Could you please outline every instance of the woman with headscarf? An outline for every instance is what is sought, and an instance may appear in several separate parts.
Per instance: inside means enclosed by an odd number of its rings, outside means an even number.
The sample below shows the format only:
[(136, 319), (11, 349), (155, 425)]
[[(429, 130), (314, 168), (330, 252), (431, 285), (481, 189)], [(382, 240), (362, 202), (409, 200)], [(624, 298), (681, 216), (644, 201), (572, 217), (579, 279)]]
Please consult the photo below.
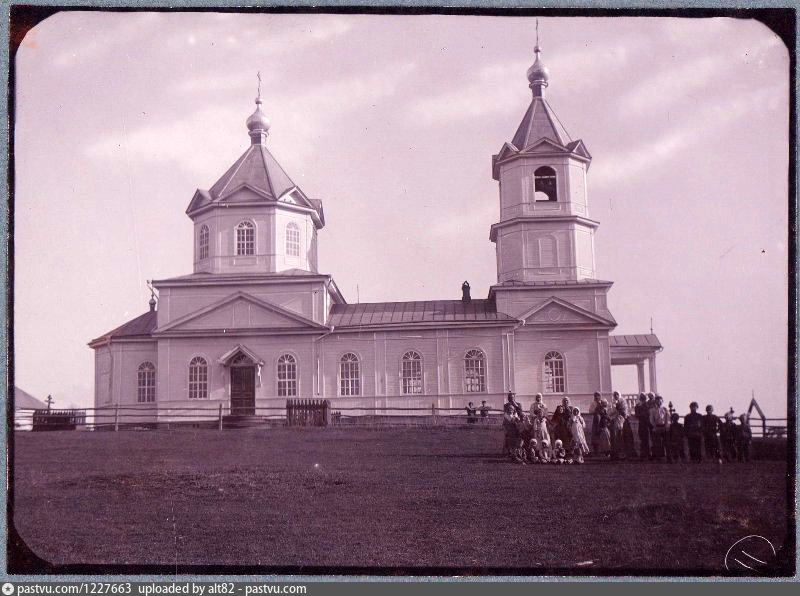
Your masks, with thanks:
[(575, 463), (584, 463), (584, 455), (588, 455), (589, 449), (585, 436), (584, 430), (585, 426), (585, 422), (578, 407), (573, 407), (570, 425), (572, 448), (572, 458)]

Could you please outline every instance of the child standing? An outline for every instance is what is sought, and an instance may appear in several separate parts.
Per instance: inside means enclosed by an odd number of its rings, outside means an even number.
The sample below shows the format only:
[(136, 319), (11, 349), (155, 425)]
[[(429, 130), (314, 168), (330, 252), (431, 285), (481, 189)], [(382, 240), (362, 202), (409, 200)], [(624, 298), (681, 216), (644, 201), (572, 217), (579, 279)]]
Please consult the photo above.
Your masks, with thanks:
[(684, 447), (684, 440), (685, 434), (683, 425), (679, 423), (680, 415), (674, 412), (671, 416), (671, 423), (668, 432), (668, 462), (684, 462), (686, 459)]

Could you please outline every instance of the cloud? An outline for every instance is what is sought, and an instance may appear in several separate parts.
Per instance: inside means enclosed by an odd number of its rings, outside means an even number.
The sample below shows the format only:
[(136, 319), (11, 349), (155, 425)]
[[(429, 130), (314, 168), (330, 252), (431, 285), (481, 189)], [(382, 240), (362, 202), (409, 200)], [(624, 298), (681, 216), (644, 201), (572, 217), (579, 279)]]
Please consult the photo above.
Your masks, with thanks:
[[(530, 59), (488, 65), (478, 70), (474, 79), (462, 86), (445, 92), (421, 97), (409, 107), (409, 118), (427, 123), (450, 122), (494, 114), (504, 114), (519, 108), (521, 97), (527, 84), (526, 73), (534, 59)], [(630, 49), (621, 45), (608, 47), (603, 54), (572, 51), (544, 58), (551, 72), (551, 81), (558, 81), (558, 73), (568, 73), (571, 92), (578, 93), (590, 81), (594, 80), (598, 68), (619, 69), (627, 62)]]
[[(80, 40), (71, 45), (68, 43), (66, 48), (54, 57), (53, 64), (59, 67), (72, 67), (92, 59), (99, 55), (107, 52), (110, 46), (123, 46), (141, 37), (145, 37), (151, 34), (155, 25), (161, 18), (160, 13), (150, 12), (120, 15), (116, 13), (85, 13), (83, 18), (96, 22), (101, 21), (106, 25), (100, 34), (93, 33), (88, 39), (80, 35), (84, 26), (78, 25), (74, 30), (65, 25), (59, 32), (63, 38), (63, 31), (70, 31), (76, 33), (75, 37)], [(52, 24), (58, 25), (60, 21), (57, 14)], [(93, 24), (89, 29), (96, 31), (97, 27)], [(51, 24), (49, 19), (44, 23)]]
[[(218, 103), (189, 113), (179, 119), (164, 123), (152, 124), (129, 130), (122, 124), (121, 129), (90, 144), (84, 152), (91, 159), (106, 161), (132, 160), (138, 163), (173, 163), (203, 180), (212, 172), (220, 172), (220, 154), (229, 157), (228, 151), (235, 153), (245, 137), (244, 121), (249, 114), (242, 112), (239, 106)], [(270, 119), (282, 129), (291, 131), (291, 137), (283, 148), (290, 150), (293, 160), (303, 160), (316, 150), (309, 140), (346, 112), (358, 109), (382, 97), (393, 95), (403, 80), (416, 70), (415, 64), (405, 63), (392, 66), (367, 76), (356, 76), (320, 84), (304, 94), (288, 98), (283, 102), (270, 103), (265, 96), (265, 110)], [(220, 149), (213, 151), (197, 151), (197, 146), (206, 141)], [(234, 84), (235, 76), (222, 77), (223, 84)]]
[(620, 97), (618, 108), (621, 115), (632, 113), (638, 114), (682, 101), (696, 92), (703, 92), (714, 85), (714, 80), (725, 80), (730, 84), (730, 76), (733, 71), (742, 68), (744, 62), (754, 61), (761, 62), (765, 52), (775, 47), (779, 43), (777, 38), (771, 37), (747, 47), (745, 51), (737, 55), (726, 54), (704, 55), (697, 59), (687, 61), (681, 60), (671, 68), (661, 68), (654, 75), (647, 78)]
[(688, 151), (693, 143), (701, 142), (713, 131), (743, 118), (748, 114), (764, 109), (775, 110), (788, 100), (788, 91), (784, 85), (778, 85), (760, 89), (744, 96), (738, 95), (727, 100), (717, 97), (690, 113), (681, 126), (674, 126), (659, 136), (627, 151), (597, 162), (592, 170), (592, 185), (598, 188), (632, 178), (656, 164), (672, 157), (679, 152)]

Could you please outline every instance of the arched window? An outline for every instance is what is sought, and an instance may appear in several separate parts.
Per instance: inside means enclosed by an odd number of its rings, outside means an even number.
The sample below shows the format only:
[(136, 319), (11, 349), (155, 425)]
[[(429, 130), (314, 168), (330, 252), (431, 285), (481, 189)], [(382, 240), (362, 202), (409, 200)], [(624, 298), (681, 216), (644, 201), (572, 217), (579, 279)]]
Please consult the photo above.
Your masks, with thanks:
[(340, 396), (361, 396), (360, 377), (360, 363), (357, 355), (350, 353), (345, 353), (340, 360)]
[(207, 225), (202, 225), (199, 232), (198, 249), (198, 260), (208, 259), (209, 247), (209, 229)]
[(423, 394), (423, 380), (422, 357), (417, 351), (409, 351), (402, 355), (401, 364), (401, 390), (403, 394)]
[(138, 379), (137, 401), (141, 403), (155, 402), (156, 390), (156, 370), (155, 365), (148, 361), (140, 364), (137, 371)]
[(246, 221), (241, 221), (236, 228), (236, 255), (255, 255), (255, 228), (252, 222)]
[(477, 349), (467, 351), (464, 359), (466, 392), (486, 392), (486, 377), (485, 356), (483, 352)]
[(192, 359), (189, 365), (189, 399), (208, 399), (208, 365), (204, 358), (197, 356)]
[(541, 166), (534, 171), (534, 195), (536, 201), (557, 201), (556, 180), (556, 173), (554, 169), (548, 166)]
[(294, 356), (290, 354), (284, 354), (278, 358), (277, 365), (277, 378), (278, 382), (277, 391), (279, 397), (297, 397), (297, 363)]
[(287, 224), (286, 229), (286, 253), (290, 256), (300, 256), (300, 232), (299, 227), (294, 223), (292, 222)]
[(544, 360), (544, 370), (545, 392), (552, 393), (561, 393), (565, 392), (565, 374), (564, 357), (559, 352), (551, 351), (546, 354)]

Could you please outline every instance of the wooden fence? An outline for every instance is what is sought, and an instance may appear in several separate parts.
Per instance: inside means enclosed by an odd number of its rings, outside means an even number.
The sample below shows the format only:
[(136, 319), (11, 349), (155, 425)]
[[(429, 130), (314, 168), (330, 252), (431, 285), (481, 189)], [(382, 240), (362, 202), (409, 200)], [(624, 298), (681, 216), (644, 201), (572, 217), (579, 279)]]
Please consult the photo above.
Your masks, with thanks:
[[(461, 425), (499, 427), (502, 410), (498, 408), (488, 408), (486, 416), (477, 415), (470, 423), (464, 407), (440, 407), (434, 402), (426, 407), (343, 407), (334, 400), (310, 400), (289, 400), (278, 406), (256, 406), (255, 415), (263, 419), (266, 424), (274, 426), (300, 426), (304, 425), (325, 426), (456, 426)], [(188, 427), (223, 428), (223, 419), (230, 411), (226, 403), (208, 403), (196, 406), (172, 406), (162, 403), (115, 405), (77, 410), (53, 410), (45, 417), (47, 410), (17, 409), (14, 414), (25, 416), (32, 414), (36, 429), (56, 430), (60, 424), (62, 429), (111, 430)], [(751, 418), (750, 423), (754, 437), (766, 437), (785, 438), (787, 434), (787, 418)], [(591, 413), (584, 413), (588, 433), (591, 426)], [(632, 424), (636, 426), (636, 419), (632, 416)]]
[(331, 419), (330, 400), (308, 399), (288, 399), (286, 405), (286, 426), (329, 426)]

